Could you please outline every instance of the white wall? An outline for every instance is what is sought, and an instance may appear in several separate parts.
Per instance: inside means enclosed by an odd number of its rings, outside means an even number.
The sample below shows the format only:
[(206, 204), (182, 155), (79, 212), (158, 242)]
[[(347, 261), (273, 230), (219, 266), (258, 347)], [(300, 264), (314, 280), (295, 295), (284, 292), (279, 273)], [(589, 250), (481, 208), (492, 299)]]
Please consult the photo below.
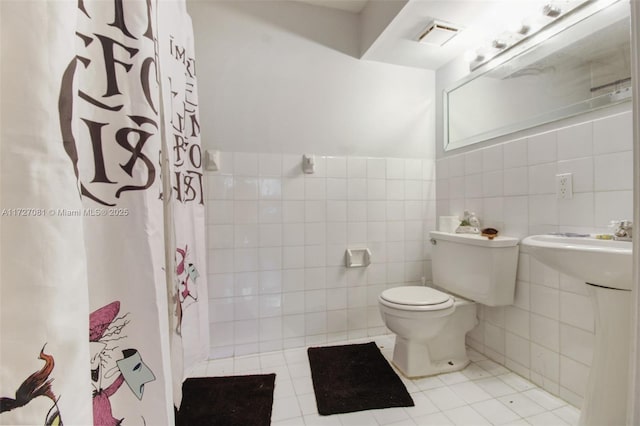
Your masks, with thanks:
[(359, 28), (358, 15), (342, 11), (283, 1), (235, 2), (215, 2), (195, 1), (188, 4), (194, 26), (201, 105), (200, 114), (204, 147), (233, 152), (308, 153), (339, 155), (434, 158), (434, 119), (435, 115), (434, 72), (355, 59), (358, 53)]
[[(302, 174), (301, 155), (285, 154), (226, 153), (222, 155), (223, 169), (207, 175), (207, 195), (209, 246), (208, 276), (211, 329), (211, 356), (215, 358), (332, 342), (387, 333), (379, 313), (377, 297), (385, 288), (407, 284), (419, 285), (423, 276), (427, 282), (431, 279), (429, 247), (425, 234), (435, 226), (435, 160), (350, 157), (316, 157), (316, 174)], [(365, 268), (347, 269), (344, 265), (344, 252), (348, 248), (368, 247), (372, 253), (372, 264)]]
[[(291, 2), (273, 1), (247, 2), (195, 2), (189, 4), (196, 40), (203, 146), (222, 151), (221, 171), (207, 174), (211, 357), (231, 356), (386, 333), (378, 311), (377, 296), (386, 287), (408, 283), (419, 284), (423, 276), (430, 281), (430, 267), (424, 234), (435, 225), (434, 72), (358, 60), (359, 21), (356, 14)], [(368, 246), (373, 253), (372, 266), (348, 271), (342, 264), (346, 247)], [(300, 166), (303, 153), (315, 154), (319, 171), (312, 175), (303, 175)]]
[[(629, 219), (633, 217), (633, 168), (632, 115), (629, 103), (606, 110), (562, 121), (523, 133), (484, 148), (475, 148), (437, 160), (436, 167), (437, 215), (461, 214), (464, 209), (475, 210), (484, 226), (494, 226), (505, 234), (518, 237), (549, 232), (607, 232), (608, 221), (615, 219)], [(528, 255), (520, 253), (515, 305), (502, 308), (483, 307), (479, 311), (480, 323), (468, 336), (468, 344), (514, 371), (577, 406), (581, 405), (592, 357), (594, 328), (594, 313), (586, 286), (578, 280), (547, 267)], [(569, 200), (556, 200), (554, 176), (558, 173), (573, 173), (574, 198)]]

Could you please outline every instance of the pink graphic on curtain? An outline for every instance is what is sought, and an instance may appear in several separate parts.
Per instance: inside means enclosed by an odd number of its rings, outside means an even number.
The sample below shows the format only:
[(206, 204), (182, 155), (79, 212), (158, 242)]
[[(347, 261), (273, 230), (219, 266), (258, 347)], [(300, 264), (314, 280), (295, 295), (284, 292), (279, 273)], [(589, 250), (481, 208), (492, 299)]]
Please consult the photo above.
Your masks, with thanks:
[(181, 336), (182, 320), (182, 314), (186, 308), (198, 301), (198, 285), (197, 280), (200, 275), (190, 256), (188, 245), (185, 245), (184, 249), (180, 248), (176, 248), (177, 257), (176, 260), (176, 274), (178, 284), (173, 299), (175, 306), (175, 314), (177, 318), (176, 325), (176, 333)]
[[(143, 362), (137, 349), (129, 349), (119, 350), (123, 340), (126, 342), (127, 337), (124, 333), (124, 329), (131, 322), (128, 318), (129, 313), (119, 316), (120, 302), (115, 301), (91, 313), (90, 320), (89, 340), (92, 351), (91, 360), (92, 364), (91, 375), (93, 390), (93, 407), (94, 425), (116, 426), (123, 422), (124, 418), (116, 419), (113, 415), (110, 399), (121, 387), (125, 382), (137, 398), (141, 400), (144, 392), (145, 384), (155, 380), (155, 376), (149, 367)], [(121, 352), (122, 357), (117, 360), (113, 359), (119, 356)], [(115, 376), (114, 381), (109, 379)]]

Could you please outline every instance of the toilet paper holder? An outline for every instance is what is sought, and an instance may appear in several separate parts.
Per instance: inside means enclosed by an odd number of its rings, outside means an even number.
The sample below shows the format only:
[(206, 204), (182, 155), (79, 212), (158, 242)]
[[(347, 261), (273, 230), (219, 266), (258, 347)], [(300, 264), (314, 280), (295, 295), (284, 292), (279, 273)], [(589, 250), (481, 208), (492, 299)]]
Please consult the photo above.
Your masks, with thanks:
[(347, 249), (345, 253), (345, 266), (348, 268), (367, 267), (371, 262), (371, 251), (367, 248), (354, 248), (352, 249)]

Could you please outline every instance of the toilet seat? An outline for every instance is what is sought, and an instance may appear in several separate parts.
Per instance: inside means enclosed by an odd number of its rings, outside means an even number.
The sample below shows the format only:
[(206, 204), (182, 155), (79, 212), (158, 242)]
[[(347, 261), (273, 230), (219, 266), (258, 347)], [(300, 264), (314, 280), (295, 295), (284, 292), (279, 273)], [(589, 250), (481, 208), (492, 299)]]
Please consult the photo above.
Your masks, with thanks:
[(401, 286), (385, 290), (380, 295), (379, 299), (382, 304), (390, 307), (403, 310), (432, 311), (448, 309), (454, 305), (454, 298), (448, 294), (440, 291), (433, 288), (421, 286)]

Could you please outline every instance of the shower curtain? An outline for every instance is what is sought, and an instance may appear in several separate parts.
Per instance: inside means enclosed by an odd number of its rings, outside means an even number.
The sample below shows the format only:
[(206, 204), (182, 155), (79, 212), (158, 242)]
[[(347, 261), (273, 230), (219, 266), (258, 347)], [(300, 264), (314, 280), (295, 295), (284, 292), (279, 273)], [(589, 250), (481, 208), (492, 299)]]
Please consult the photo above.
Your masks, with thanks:
[(1, 1), (1, 173), (0, 361), (0, 424), (95, 424), (156, 425), (172, 423), (174, 405), (180, 405), (180, 385), (187, 367), (205, 358), (208, 345), (203, 193), (195, 67), (190, 21), (183, 1), (132, 0), (19, 1)]

